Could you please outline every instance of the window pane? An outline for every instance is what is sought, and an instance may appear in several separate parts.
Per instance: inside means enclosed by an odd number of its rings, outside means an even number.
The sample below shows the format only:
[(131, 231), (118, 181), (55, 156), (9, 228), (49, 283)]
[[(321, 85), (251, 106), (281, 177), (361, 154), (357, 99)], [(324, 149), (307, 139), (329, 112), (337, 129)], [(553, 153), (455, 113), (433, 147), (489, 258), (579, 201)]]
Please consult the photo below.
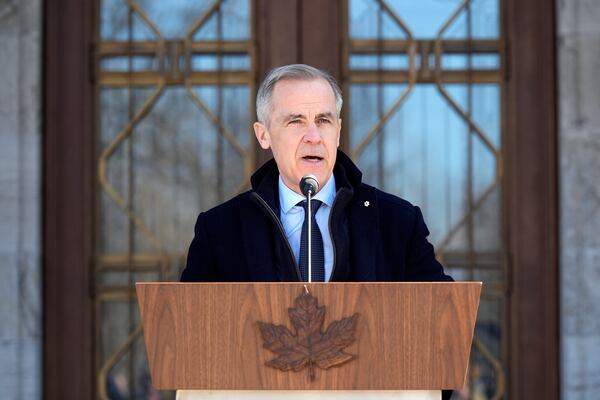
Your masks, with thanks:
[[(463, 0), (449, 0), (391, 1), (384, 2), (394, 14), (401, 19), (415, 37), (426, 38), (434, 38), (445, 23), (462, 4)], [(369, 38), (402, 39), (407, 37), (406, 33), (397, 24), (391, 14), (381, 7), (377, 1), (369, 0), (349, 0), (349, 25), (351, 38)], [(471, 0), (470, 5), (470, 17), (464, 11), (453, 24), (449, 26), (444, 38), (497, 38), (499, 34), (499, 5), (498, 0)]]

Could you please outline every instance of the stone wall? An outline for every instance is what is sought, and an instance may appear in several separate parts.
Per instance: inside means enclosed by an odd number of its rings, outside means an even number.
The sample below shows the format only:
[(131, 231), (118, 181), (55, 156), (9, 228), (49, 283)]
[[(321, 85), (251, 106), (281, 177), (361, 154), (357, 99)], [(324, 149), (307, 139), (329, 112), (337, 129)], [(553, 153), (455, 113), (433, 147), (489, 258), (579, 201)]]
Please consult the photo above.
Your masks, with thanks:
[(598, 398), (600, 390), (600, 0), (557, 0), (557, 37), (559, 113), (560, 229), (560, 258), (562, 399), (569, 400)]
[(2, 398), (25, 399), (41, 399), (41, 260), (40, 256), (41, 202), (40, 196), (41, 188), (41, 145), (41, 0), (0, 0), (0, 266), (0, 392)]

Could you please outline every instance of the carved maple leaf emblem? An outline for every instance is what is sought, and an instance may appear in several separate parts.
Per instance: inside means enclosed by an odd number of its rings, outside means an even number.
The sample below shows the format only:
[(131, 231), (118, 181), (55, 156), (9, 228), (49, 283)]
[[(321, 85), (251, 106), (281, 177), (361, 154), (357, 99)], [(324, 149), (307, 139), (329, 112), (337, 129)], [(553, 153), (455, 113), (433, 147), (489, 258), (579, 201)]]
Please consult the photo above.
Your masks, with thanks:
[(356, 358), (355, 355), (345, 353), (341, 350), (355, 341), (355, 330), (359, 313), (331, 323), (323, 333), (322, 329), (325, 313), (325, 306), (319, 307), (317, 299), (310, 294), (304, 292), (295, 299), (295, 307), (288, 308), (288, 313), (294, 328), (293, 334), (286, 326), (262, 322), (258, 322), (263, 341), (263, 346), (279, 356), (266, 362), (265, 365), (285, 371), (293, 370), (299, 371), (308, 366), (308, 373), (311, 380), (315, 378), (314, 366), (324, 369), (341, 364)]

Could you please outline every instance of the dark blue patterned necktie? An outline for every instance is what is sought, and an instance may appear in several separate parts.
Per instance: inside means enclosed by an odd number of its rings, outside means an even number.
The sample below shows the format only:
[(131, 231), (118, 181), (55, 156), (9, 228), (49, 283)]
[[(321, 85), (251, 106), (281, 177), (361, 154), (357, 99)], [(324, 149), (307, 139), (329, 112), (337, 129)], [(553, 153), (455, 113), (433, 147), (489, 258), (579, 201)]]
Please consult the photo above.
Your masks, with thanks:
[[(318, 210), (322, 203), (320, 200), (311, 200), (312, 216), (312, 282), (324, 282), (325, 275), (324, 266), (324, 249), (322, 235), (315, 217)], [(299, 265), (303, 281), (308, 281), (307, 277), (308, 275), (308, 232), (307, 201), (305, 200), (297, 204), (302, 206), (305, 212), (305, 218), (302, 226), (300, 248), (300, 260)]]

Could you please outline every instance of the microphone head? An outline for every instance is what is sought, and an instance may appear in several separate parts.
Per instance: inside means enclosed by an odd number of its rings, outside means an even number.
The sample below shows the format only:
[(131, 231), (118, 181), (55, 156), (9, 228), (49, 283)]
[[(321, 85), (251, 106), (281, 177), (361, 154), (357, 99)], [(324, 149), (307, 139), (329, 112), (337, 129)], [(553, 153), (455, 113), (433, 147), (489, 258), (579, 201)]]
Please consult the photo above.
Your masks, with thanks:
[(299, 184), (300, 189), (304, 196), (308, 196), (309, 191), (314, 195), (319, 189), (319, 183), (317, 179), (314, 175), (310, 174), (309, 175), (305, 175), (301, 180)]

